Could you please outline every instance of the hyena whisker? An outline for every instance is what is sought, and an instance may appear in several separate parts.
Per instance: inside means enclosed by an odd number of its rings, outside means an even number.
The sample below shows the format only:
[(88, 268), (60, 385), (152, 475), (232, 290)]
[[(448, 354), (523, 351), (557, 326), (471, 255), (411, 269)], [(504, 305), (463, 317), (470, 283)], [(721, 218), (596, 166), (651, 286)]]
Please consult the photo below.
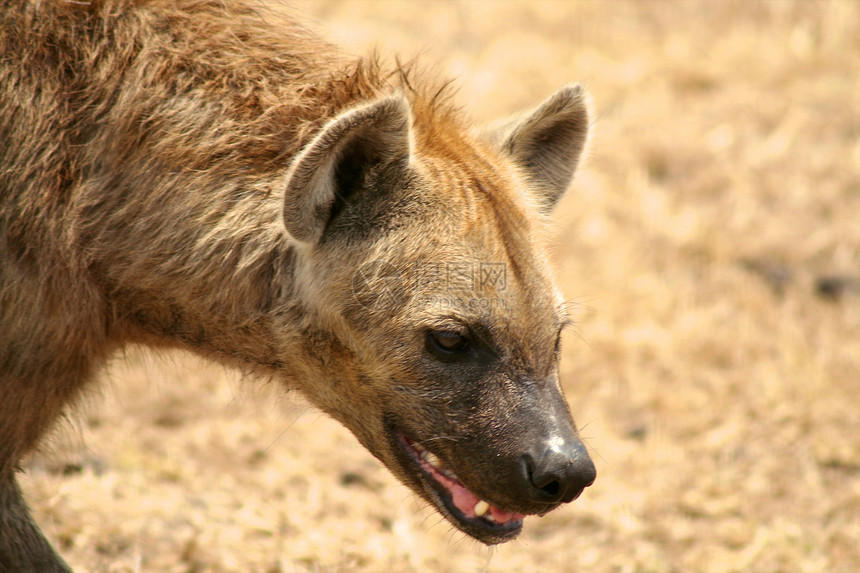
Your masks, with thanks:
[(445, 441), (454, 442), (458, 442), (462, 440), (462, 438), (457, 436), (447, 436), (440, 435), (431, 437), (422, 440), (422, 444), (426, 444), (436, 442)]
[(301, 417), (311, 409), (311, 406), (306, 406), (297, 414), (295, 416), (267, 446), (262, 450), (264, 453), (269, 451), (294, 425), (298, 422)]

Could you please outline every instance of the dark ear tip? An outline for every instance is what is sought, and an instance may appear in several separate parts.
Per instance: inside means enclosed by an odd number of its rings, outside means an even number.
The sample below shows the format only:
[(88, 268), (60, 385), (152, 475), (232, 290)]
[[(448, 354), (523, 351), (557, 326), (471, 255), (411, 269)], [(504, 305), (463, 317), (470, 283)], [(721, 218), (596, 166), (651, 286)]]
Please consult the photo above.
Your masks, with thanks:
[(588, 95), (586, 89), (580, 84), (568, 84), (559, 90), (550, 100), (552, 107), (559, 109), (575, 109), (587, 112), (588, 108)]
[(572, 99), (585, 98), (586, 91), (583, 85), (579, 83), (565, 85), (559, 92), (568, 95)]
[(406, 128), (411, 122), (411, 107), (409, 101), (402, 95), (393, 95), (381, 99), (372, 104), (367, 105), (367, 113), (369, 116), (390, 118), (392, 124), (391, 127), (398, 130)]
[(385, 109), (385, 110), (393, 113), (398, 112), (407, 116), (410, 112), (410, 104), (406, 97), (401, 94), (384, 97), (383, 99), (379, 100), (379, 105)]

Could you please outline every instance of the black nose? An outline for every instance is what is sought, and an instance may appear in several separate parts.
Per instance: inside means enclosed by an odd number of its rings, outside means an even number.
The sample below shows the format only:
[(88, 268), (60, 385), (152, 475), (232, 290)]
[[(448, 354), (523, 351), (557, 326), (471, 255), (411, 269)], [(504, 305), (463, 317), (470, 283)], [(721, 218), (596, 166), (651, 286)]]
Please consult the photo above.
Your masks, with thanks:
[(580, 441), (564, 441), (556, 439), (544, 445), (538, 454), (528, 453), (521, 456), (520, 460), (523, 476), (527, 482), (526, 490), (533, 501), (547, 503), (568, 503), (578, 498), (584, 489), (592, 484), (596, 477), (596, 469)]

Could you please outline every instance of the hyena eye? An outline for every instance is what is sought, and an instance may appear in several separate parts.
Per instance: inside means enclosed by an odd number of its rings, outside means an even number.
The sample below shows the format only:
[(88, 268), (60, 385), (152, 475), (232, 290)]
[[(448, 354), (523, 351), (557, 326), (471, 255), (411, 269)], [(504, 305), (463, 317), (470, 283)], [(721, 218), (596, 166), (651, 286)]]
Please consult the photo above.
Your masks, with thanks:
[(430, 331), (428, 334), (428, 349), (435, 354), (447, 357), (465, 351), (469, 345), (467, 338), (458, 333), (449, 331)]

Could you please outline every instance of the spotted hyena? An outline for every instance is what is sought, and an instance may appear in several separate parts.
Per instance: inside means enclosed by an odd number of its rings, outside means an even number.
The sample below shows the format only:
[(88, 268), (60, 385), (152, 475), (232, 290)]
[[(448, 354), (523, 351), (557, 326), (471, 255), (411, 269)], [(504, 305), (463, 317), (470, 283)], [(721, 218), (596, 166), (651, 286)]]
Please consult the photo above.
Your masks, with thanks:
[(283, 381), (349, 428), (368, 450), (458, 528), (488, 545), (508, 541), (520, 532), (524, 516), (543, 514), (577, 497), (596, 475), (575, 428), (558, 382), (559, 337), (567, 319), (545, 255), (545, 219), (570, 182), (585, 143), (590, 119), (580, 86), (564, 87), (530, 112), (484, 131), (473, 129), (449, 101), (448, 92), (401, 66), (384, 67), (376, 57), (349, 59), (295, 23), (255, 5), (217, 0), (110, 0), (82, 2), (20, 0), (0, 6), (0, 567), (4, 571), (67, 571), (30, 517), (15, 478), (19, 462), (79, 395), (104, 359), (129, 344), (182, 348), (227, 365)]

